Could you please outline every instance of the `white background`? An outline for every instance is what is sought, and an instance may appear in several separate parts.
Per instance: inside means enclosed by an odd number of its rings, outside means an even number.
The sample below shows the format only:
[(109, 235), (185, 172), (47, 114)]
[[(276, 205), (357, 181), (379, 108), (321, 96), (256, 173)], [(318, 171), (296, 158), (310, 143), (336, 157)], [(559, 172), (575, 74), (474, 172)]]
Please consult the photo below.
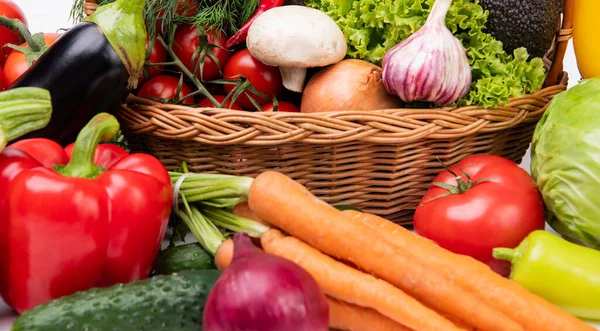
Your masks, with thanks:
[[(60, 29), (67, 28), (71, 25), (69, 18), (70, 9), (72, 4), (72, 0), (13, 0), (19, 5), (24, 12), (28, 21), (31, 32), (55, 32)], [(564, 62), (565, 70), (570, 74), (570, 81), (569, 86), (573, 86), (580, 77), (576, 66), (575, 57), (573, 53), (572, 44), (570, 44)], [(0, 330), (8, 330), (11, 322), (14, 318), (9, 310), (0, 301)], [(529, 170), (529, 156), (527, 156), (523, 162), (522, 167)]]

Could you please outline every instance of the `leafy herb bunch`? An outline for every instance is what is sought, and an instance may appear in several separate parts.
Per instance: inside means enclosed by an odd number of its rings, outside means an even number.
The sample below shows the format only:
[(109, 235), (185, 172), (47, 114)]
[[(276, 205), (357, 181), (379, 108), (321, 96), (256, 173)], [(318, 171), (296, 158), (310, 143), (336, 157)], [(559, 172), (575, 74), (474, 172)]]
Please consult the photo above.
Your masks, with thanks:
[[(178, 24), (193, 24), (201, 28), (219, 30), (227, 34), (235, 33), (243, 23), (249, 19), (257, 8), (261, 0), (148, 0), (145, 11), (145, 16), (148, 32), (151, 37), (155, 37), (157, 24), (158, 21), (162, 22), (163, 32), (168, 35), (171, 28)], [(75, 0), (71, 12), (71, 18), (75, 23), (80, 21), (85, 17), (84, 8), (85, 0)], [(189, 7), (197, 7), (198, 12), (193, 15), (189, 16), (181, 13), (186, 13)], [(114, 2), (114, 0), (98, 0), (97, 3), (101, 6), (108, 3)]]

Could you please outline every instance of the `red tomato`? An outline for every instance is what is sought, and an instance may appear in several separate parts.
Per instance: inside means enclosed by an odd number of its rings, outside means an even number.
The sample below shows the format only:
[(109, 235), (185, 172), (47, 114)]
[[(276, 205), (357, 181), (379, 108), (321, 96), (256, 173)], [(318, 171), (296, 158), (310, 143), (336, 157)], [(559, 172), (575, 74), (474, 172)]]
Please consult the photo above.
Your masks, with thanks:
[[(144, 83), (137, 94), (140, 97), (152, 99), (175, 100), (175, 99), (179, 100), (192, 93), (192, 90), (183, 82), (178, 98), (175, 94), (179, 85), (179, 78), (165, 75), (151, 77), (146, 83)], [(182, 102), (185, 104), (194, 104), (194, 97), (188, 97)]]
[[(207, 49), (207, 53), (204, 57), (204, 62), (202, 66), (202, 75), (199, 66), (201, 58), (200, 53), (200, 49), (208, 47), (209, 44), (224, 47), (227, 39), (225, 34), (216, 32), (212, 30), (207, 31), (206, 36), (207, 44), (201, 43), (198, 33), (198, 28), (190, 24), (179, 26), (174, 36), (173, 52), (192, 73), (196, 72), (196, 75), (200, 80), (205, 81), (213, 80), (219, 78), (224, 67), (230, 58), (230, 53), (223, 48), (215, 47)], [(218, 60), (217, 64), (208, 53), (209, 49)]]
[[(166, 62), (167, 54), (166, 50), (160, 41), (155, 40), (149, 57), (147, 61), (149, 63), (159, 63)], [(164, 71), (164, 66), (156, 66), (158, 67), (148, 65), (150, 77), (156, 76), (160, 74), (163, 69)], [(141, 84), (149, 77), (145, 77), (145, 72), (143, 77), (142, 75), (137, 84)], [(148, 49), (149, 45), (149, 39), (147, 39), (146, 46)]]
[[(247, 49), (243, 49), (233, 55), (224, 68), (224, 77), (229, 80), (240, 80), (234, 76), (242, 75), (248, 79), (253, 88), (267, 96), (267, 99), (262, 98), (251, 92), (244, 92), (237, 98), (236, 102), (246, 109), (255, 109), (255, 107), (248, 98), (248, 94), (261, 106), (270, 102), (274, 96), (278, 96), (283, 89), (282, 80), (278, 67), (269, 66), (262, 63), (254, 58)], [(236, 84), (224, 84), (225, 89), (229, 94), (235, 88)]]
[[(529, 174), (512, 161), (498, 156), (488, 155), (478, 155), (469, 157), (449, 169), (461, 177), (462, 181), (468, 181), (462, 170), (470, 176), (473, 185), (462, 193), (442, 196), (450, 191), (432, 184), (416, 209), (414, 217), (414, 226), (417, 233), (436, 242), (441, 246), (455, 253), (470, 256), (486, 264), (497, 273), (507, 277), (510, 271), (510, 262), (497, 260), (492, 257), (492, 249), (498, 247), (515, 248), (530, 232), (544, 228), (544, 207), (541, 195)], [(456, 177), (447, 171), (443, 171), (435, 178), (434, 182), (457, 186)]]
[[(3, 72), (4, 82), (8, 87), (15, 81), (24, 73), (28, 70), (30, 66), (27, 61), (25, 54), (17, 50), (13, 50), (9, 55), (6, 61)], [(60, 34), (54, 33), (43, 33), (45, 45), (49, 46), (53, 44), (58, 38)], [(28, 46), (28, 43), (24, 43), (19, 46), (24, 47)]]
[[(198, 5), (197, 0), (179, 0), (177, 3), (176, 15), (184, 17), (191, 17), (195, 15), (198, 11)], [(157, 16), (158, 18), (156, 22), (156, 31), (160, 33), (164, 32), (162, 24), (163, 24), (163, 19), (165, 15), (165, 11), (160, 11)]]
[[(209, 99), (205, 98), (198, 103), (198, 106), (201, 107), (216, 108), (212, 102)], [(228, 100), (226, 104), (226, 105), (228, 109), (239, 110), (243, 110), (243, 108), (236, 103), (235, 102), (232, 106), (231, 101), (232, 100)], [(214, 98), (220, 103), (221, 103), (225, 100), (226, 96), (220, 95), (213, 95)]]
[[(27, 28), (28, 24), (26, 18), (23, 12), (18, 5), (16, 5), (13, 1), (5, 0), (0, 0), (0, 15), (12, 19), (17, 19), (21, 21)], [(4, 27), (0, 27), (0, 48), (7, 44), (17, 44), (21, 41), (21, 37), (16, 33)], [(9, 48), (3, 48), (3, 52), (0, 53), (0, 65), (3, 66), (9, 53), (13, 50)]]
[[(280, 112), (300, 112), (300, 109), (295, 105), (291, 103), (283, 101), (278, 101), (278, 107), (277, 111)], [(271, 102), (261, 107), (263, 111), (267, 112), (271, 112), (274, 111), (274, 103)]]

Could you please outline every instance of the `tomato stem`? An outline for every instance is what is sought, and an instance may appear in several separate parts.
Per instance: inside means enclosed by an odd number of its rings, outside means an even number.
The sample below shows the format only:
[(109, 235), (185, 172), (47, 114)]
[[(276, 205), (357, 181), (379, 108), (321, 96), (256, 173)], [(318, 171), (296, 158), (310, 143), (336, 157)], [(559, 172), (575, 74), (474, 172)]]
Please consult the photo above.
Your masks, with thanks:
[(164, 40), (161, 36), (156, 37), (164, 47), (173, 60), (173, 64), (175, 64), (194, 84), (200, 93), (207, 98), (212, 102), (214, 106), (218, 107), (220, 106), (219, 102), (215, 99), (202, 83), (198, 80), (196, 76), (191, 73), (188, 69), (175, 54), (170, 46)]
[(489, 181), (489, 178), (484, 178), (473, 182), (469, 174), (461, 169), (460, 172), (466, 177), (466, 181), (459, 175), (455, 172), (449, 168), (438, 158), (438, 160), (442, 165), (445, 170), (454, 176), (457, 183), (456, 185), (452, 185), (447, 183), (433, 182), (432, 185), (439, 187), (448, 191), (448, 192), (435, 197), (428, 201), (432, 201), (446, 196), (457, 194), (462, 194), (466, 192), (475, 186), (485, 181)]
[(11, 19), (0, 15), (0, 25), (9, 29), (17, 33), (21, 38), (25, 40), (33, 51), (37, 52), (44, 46), (43, 37), (41, 45), (34, 40), (33, 36), (28, 29), (20, 20), (16, 19)]

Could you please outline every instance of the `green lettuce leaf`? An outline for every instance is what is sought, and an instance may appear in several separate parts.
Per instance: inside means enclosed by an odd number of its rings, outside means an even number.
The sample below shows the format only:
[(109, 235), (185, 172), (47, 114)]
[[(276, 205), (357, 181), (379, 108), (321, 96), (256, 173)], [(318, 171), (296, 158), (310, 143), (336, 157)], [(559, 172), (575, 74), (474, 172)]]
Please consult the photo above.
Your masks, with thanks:
[[(525, 48), (515, 50), (513, 54), (508, 54), (503, 50), (502, 43), (484, 31), (489, 13), (478, 4), (478, 0), (454, 0), (446, 17), (446, 25), (463, 44), (466, 49), (473, 76), (471, 87), (467, 95), (456, 103), (461, 106), (474, 105), (493, 107), (506, 102), (512, 97), (519, 97), (537, 90), (542, 86), (545, 76), (542, 59), (538, 58), (528, 60), (529, 56)], [(348, 42), (348, 57), (360, 59), (380, 65), (384, 55), (388, 50), (408, 37), (423, 26), (435, 0), (305, 0), (306, 5), (323, 11), (335, 21), (344, 33)]]

